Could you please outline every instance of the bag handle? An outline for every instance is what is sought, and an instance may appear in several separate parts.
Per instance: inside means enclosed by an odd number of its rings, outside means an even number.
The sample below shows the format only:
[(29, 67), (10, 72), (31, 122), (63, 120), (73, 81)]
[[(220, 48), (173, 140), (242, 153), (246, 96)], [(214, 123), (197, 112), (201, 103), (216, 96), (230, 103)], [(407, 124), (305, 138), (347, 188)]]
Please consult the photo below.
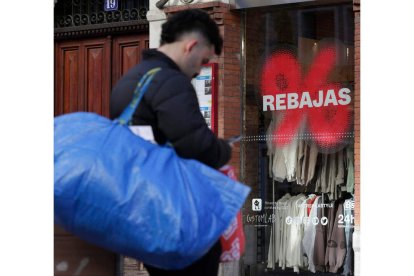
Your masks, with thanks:
[(149, 85), (156, 74), (157, 72), (161, 70), (161, 69), (162, 68), (158, 67), (150, 70), (141, 78), (136, 87), (134, 91), (133, 98), (129, 105), (128, 105), (122, 113), (117, 120), (118, 120), (121, 125), (125, 125), (130, 124), (130, 122), (134, 113), (138, 106), (143, 96), (146, 92), (148, 89)]

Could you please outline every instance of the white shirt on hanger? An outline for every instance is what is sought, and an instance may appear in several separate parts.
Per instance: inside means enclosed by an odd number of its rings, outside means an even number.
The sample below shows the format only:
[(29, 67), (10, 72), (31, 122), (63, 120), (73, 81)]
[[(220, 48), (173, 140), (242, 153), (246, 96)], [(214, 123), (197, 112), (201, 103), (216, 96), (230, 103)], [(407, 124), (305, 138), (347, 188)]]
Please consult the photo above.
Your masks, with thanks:
[(320, 196), (319, 195), (312, 205), (310, 213), (307, 222), (305, 223), (303, 241), (302, 239), (302, 244), (304, 252), (304, 254), (306, 254), (308, 262), (308, 268), (311, 272), (315, 273), (316, 271), (315, 264), (314, 266), (313, 259), (313, 254), (315, 241), (316, 229), (317, 210), (317, 206), (318, 206), (320, 200)]

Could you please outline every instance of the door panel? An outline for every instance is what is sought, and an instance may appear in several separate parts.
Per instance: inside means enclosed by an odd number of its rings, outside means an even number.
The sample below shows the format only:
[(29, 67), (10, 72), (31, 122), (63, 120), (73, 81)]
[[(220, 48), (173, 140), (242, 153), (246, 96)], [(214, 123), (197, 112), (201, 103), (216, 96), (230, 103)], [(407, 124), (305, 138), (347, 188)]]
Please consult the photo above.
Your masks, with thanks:
[(114, 38), (113, 43), (113, 56), (112, 87), (114, 86), (121, 76), (127, 72), (130, 68), (137, 64), (141, 61), (141, 51), (149, 47), (149, 42), (148, 35), (132, 35), (119, 37)]
[(111, 42), (109, 38), (100, 38), (98, 39), (64, 42), (60, 42), (56, 44), (56, 70), (55, 113), (57, 115), (79, 111), (95, 112), (101, 115), (109, 116), (109, 104), (111, 57)]
[(103, 41), (97, 41), (93, 40), (84, 42), (85, 56), (85, 86), (87, 103), (85, 111), (97, 113), (107, 117), (109, 116), (109, 106), (110, 80), (111, 54), (110, 56), (111, 44), (110, 38)]
[(141, 61), (141, 51), (149, 47), (149, 43), (148, 34), (143, 35), (132, 35), (116, 37), (112, 39), (111, 37), (85, 40), (60, 42), (56, 43), (55, 94), (55, 116), (78, 111), (83, 111), (94, 112), (104, 116), (109, 116), (109, 104), (110, 90), (124, 73)]
[(80, 84), (79, 79), (79, 48), (74, 50), (70, 50), (64, 51), (64, 69), (65, 67), (64, 76), (64, 88), (67, 93), (65, 93), (64, 104), (64, 112), (71, 112), (75, 110), (81, 97), (81, 93), (79, 85)]
[(56, 44), (56, 73), (55, 110), (55, 115), (77, 111), (79, 104), (82, 93), (82, 88), (80, 80), (81, 76), (80, 68), (81, 56), (81, 45), (78, 43), (68, 43), (64, 44)]

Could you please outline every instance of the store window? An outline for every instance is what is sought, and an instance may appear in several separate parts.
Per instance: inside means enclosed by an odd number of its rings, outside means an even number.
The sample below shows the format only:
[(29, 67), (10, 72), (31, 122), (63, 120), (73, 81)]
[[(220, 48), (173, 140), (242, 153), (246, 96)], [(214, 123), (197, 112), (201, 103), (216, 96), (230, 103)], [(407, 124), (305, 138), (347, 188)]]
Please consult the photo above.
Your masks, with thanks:
[(252, 185), (252, 192), (244, 210), (244, 218), (247, 240), (247, 251), (244, 259), (245, 275), (289, 275), (293, 272), (305, 275), (353, 275), (353, 252), (352, 245), (354, 193), (354, 27), (352, 5), (345, 4), (314, 6), (301, 4), (250, 9), (245, 11), (245, 65), (246, 88), (243, 152), (243, 180)]

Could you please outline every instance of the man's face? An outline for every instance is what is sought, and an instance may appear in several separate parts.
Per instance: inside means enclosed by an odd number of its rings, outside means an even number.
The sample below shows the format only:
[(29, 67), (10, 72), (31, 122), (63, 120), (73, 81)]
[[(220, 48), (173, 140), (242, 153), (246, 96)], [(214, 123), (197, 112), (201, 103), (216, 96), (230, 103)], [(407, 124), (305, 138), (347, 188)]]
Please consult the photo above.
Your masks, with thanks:
[(201, 69), (202, 65), (207, 64), (214, 55), (215, 53), (214, 49), (214, 45), (210, 44), (207, 42), (201, 40), (193, 47), (192, 48), (187, 57), (185, 67), (185, 71), (184, 73), (191, 78), (193, 78), (200, 74)]

